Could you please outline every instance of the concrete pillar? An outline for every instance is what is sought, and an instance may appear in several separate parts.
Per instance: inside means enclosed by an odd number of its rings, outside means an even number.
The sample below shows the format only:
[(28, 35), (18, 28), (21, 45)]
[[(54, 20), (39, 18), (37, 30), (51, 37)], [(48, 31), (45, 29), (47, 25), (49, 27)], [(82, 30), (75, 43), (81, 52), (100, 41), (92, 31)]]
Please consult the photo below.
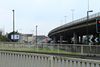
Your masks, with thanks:
[(82, 44), (83, 38), (82, 34), (80, 37), (80, 44)]
[(79, 38), (78, 34), (74, 33), (73, 34), (74, 40), (74, 44), (80, 43), (79, 42)]
[(76, 43), (79, 44), (79, 36), (78, 33), (76, 39), (77, 37), (77, 39)]
[(60, 44), (64, 43), (62, 42), (63, 40), (63, 36), (60, 35)]
[(56, 43), (57, 43), (56, 36), (53, 37), (53, 42)]

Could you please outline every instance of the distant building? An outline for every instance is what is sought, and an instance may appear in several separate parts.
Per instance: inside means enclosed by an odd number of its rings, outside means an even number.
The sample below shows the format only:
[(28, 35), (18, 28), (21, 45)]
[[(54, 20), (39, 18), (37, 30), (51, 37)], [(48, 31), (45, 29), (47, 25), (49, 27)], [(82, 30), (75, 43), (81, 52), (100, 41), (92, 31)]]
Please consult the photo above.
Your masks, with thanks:
[[(46, 37), (45, 35), (37, 35), (37, 43), (43, 43), (43, 42)], [(34, 43), (36, 43), (36, 37), (35, 35), (33, 41), (34, 39)]]
[[(24, 43), (28, 43), (35, 44), (36, 42), (36, 36), (33, 36), (33, 34), (21, 34), (19, 42)], [(44, 35), (37, 35), (37, 41), (38, 45), (40, 43), (46, 42), (47, 38), (46, 40), (47, 37)]]
[(25, 43), (33, 43), (33, 34), (21, 34), (20, 42)]

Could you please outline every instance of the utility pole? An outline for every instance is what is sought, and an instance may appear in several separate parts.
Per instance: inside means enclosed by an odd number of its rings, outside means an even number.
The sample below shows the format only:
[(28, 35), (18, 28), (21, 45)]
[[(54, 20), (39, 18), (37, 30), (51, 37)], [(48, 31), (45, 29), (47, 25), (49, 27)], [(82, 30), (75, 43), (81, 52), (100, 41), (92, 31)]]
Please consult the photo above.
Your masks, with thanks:
[(74, 19), (74, 9), (71, 9), (72, 13), (72, 22)]
[(86, 22), (87, 26), (86, 33), (87, 41), (87, 45), (90, 43), (88, 42), (89, 40), (89, 34), (88, 27), (89, 17), (89, 13), (92, 12), (93, 12), (93, 10), (89, 10), (88, 12), (87, 10), (87, 24)]
[(88, 12), (89, 10), (89, 0), (88, 1)]
[(15, 30), (15, 10), (11, 10), (13, 11), (13, 42), (15, 40), (14, 36)]
[(38, 49), (37, 38), (37, 28), (38, 26), (36, 24), (36, 45), (37, 51), (38, 53)]
[(66, 22), (66, 17), (68, 16), (64, 16), (65, 18), (65, 24)]

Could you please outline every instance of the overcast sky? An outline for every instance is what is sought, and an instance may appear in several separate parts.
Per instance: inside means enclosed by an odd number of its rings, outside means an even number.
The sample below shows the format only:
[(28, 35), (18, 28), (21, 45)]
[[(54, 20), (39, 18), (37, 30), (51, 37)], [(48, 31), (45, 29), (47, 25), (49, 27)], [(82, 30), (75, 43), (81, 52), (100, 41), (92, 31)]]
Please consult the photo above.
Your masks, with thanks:
[[(38, 35), (47, 35), (49, 31), (61, 25), (65, 24), (65, 17), (63, 16), (66, 16), (66, 23), (70, 22), (71, 20), (72, 22), (72, 11), (73, 13), (73, 17), (74, 17), (73, 19), (75, 20), (86, 16), (86, 13), (88, 9), (88, 0), (0, 0), (0, 29), (2, 29), (6, 32), (11, 32), (12, 30), (12, 23), (13, 23), (12, 19), (13, 13), (12, 11), (14, 8), (15, 12), (15, 21), (16, 27), (15, 29), (19, 31), (21, 33), (31, 33), (35, 34), (36, 28), (36, 24), (38, 27)], [(94, 11), (90, 14), (93, 14), (99, 12), (100, 12), (100, 0), (89, 0), (89, 9)], [(74, 11), (71, 10), (73, 9)]]

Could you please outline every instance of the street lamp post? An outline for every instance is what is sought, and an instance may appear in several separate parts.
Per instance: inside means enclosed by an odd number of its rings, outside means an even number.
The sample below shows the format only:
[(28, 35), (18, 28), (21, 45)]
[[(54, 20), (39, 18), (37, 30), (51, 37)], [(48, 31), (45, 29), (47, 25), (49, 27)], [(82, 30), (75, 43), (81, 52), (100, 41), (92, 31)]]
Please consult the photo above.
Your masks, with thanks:
[(14, 13), (15, 10), (11, 10), (13, 11), (13, 42), (15, 40), (14, 36), (15, 30), (15, 14), (14, 16), (15, 11)]
[(37, 24), (36, 26), (36, 46), (37, 44)]
[(37, 39), (37, 28), (38, 26), (36, 24), (36, 42), (37, 52), (38, 50)]
[(86, 32), (87, 42), (86, 42), (88, 46), (89, 42), (88, 44), (89, 38), (88, 31), (89, 33), (88, 29), (88, 25), (89, 17), (89, 12), (93, 12), (93, 10), (89, 10), (88, 12), (87, 10), (87, 27)]
[(89, 0), (88, 1), (88, 11), (89, 9)]
[(72, 22), (74, 19), (74, 9), (71, 9), (72, 13)]
[(65, 18), (65, 24), (66, 22), (66, 17), (68, 16), (64, 16)]

